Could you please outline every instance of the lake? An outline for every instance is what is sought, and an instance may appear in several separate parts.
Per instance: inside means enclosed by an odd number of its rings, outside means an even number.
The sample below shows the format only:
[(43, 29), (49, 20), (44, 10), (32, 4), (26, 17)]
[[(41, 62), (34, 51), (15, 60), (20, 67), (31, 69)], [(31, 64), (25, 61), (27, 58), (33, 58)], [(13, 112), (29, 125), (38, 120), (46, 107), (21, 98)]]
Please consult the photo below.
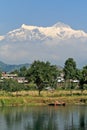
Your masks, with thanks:
[(36, 107), (1, 107), (0, 110), (0, 130), (87, 130), (87, 106), (83, 105), (83, 106), (77, 105), (79, 106), (60, 106), (52, 107), (48, 106), (40, 107), (42, 106)]

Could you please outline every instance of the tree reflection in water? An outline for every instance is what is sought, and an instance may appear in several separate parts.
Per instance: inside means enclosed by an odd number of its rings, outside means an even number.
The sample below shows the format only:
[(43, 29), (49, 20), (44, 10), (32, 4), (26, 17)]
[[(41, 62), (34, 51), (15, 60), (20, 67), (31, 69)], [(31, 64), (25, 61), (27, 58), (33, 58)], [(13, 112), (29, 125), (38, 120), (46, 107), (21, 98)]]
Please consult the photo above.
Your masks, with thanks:
[(25, 127), (25, 130), (58, 130), (58, 128), (55, 120), (56, 116), (55, 112), (49, 111), (49, 113), (45, 111), (42, 111), (40, 108), (39, 111), (38, 111), (34, 113), (32, 113), (32, 123), (30, 122), (27, 123)]
[(15, 128), (15, 127), (18, 123), (19, 125), (22, 120), (22, 112), (18, 109), (13, 108), (11, 109), (10, 107), (10, 110), (8, 106), (4, 111), (4, 118), (5, 116), (6, 125), (7, 129), (10, 130), (13, 128)]
[(59, 106), (61, 107), (14, 107), (0, 108), (0, 130), (87, 130), (87, 106), (67, 106), (63, 107)]

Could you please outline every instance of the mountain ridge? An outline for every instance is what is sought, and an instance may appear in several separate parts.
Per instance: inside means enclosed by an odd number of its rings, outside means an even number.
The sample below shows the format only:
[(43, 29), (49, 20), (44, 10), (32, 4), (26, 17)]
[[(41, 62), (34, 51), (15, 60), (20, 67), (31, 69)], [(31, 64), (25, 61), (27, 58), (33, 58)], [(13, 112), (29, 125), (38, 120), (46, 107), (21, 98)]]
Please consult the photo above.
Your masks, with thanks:
[(81, 66), (85, 62), (83, 61), (87, 61), (86, 55), (87, 51), (87, 33), (86, 33), (82, 30), (76, 30), (72, 28), (69, 25), (59, 22), (49, 27), (34, 26), (23, 24), (18, 28), (8, 32), (6, 35), (0, 36), (0, 57), (1, 61), (5, 61), (8, 63), (16, 64), (30, 62), (28, 63), (32, 63), (35, 60), (40, 60), (53, 62), (51, 63), (55, 64), (59, 64), (63, 66), (66, 59), (70, 57), (76, 59)]
[(60, 22), (59, 22), (50, 27), (46, 27), (30, 26), (31, 25), (22, 24), (20, 28), (13, 30), (9, 32), (4, 36), (0, 36), (1, 41), (4, 40), (8, 39), (7, 40), (7, 41), (9, 40), (13, 40), (13, 42), (18, 40), (21, 41), (27, 40), (27, 41), (35, 39), (33, 40), (41, 40), (47, 38), (51, 37), (50, 38), (64, 39), (68, 39), (73, 37), (77, 38), (84, 37), (82, 38), (87, 38), (87, 33), (86, 33), (82, 30), (75, 30), (70, 27), (70, 26)]
[(10, 72), (15, 70), (19, 70), (21, 67), (25, 66), (26, 68), (30, 67), (30, 64), (28, 63), (16, 65), (16, 64), (11, 65), (13, 64), (7, 64), (1, 61), (0, 62), (0, 71), (5, 72)]
[[(32, 65), (28, 63), (21, 64), (15, 65), (17, 64), (7, 64), (1, 61), (0, 62), (0, 71), (3, 72), (11, 72), (15, 70), (19, 70), (20, 68), (26, 66), (24, 67), (28, 68)], [(59, 70), (62, 70), (64, 68), (62, 66), (58, 65), (56, 65)]]

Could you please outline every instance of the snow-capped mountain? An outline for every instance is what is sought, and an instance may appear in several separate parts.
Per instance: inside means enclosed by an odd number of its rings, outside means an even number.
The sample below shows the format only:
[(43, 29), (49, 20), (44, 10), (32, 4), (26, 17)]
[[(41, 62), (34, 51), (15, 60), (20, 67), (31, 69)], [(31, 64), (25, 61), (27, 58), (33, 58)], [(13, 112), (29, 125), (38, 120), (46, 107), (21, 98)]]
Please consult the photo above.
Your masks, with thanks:
[(87, 33), (83, 32), (85, 31), (79, 30), (75, 30), (73, 29), (69, 26), (59, 22), (59, 23), (56, 24), (50, 27), (45, 27), (29, 26), (24, 24), (18, 29), (16, 29), (7, 33), (5, 36), (0, 36), (0, 40), (4, 40), (8, 41), (10, 40), (14, 42), (21, 41), (35, 41), (37, 40), (42, 41), (47, 39), (51, 39), (51, 40), (53, 39), (64, 40), (72, 38), (87, 38)]
[(23, 24), (20, 28), (13, 30), (9, 32), (5, 35), (4, 36), (0, 36), (0, 60), (5, 62), (8, 63), (13, 64), (17, 63), (17, 64), (29, 62), (30, 63), (34, 61), (35, 60), (40, 60), (49, 61), (53, 63), (55, 63), (62, 66), (67, 58), (72, 57), (77, 61), (80, 66), (84, 63), (86, 64), (87, 59), (86, 55), (87, 51), (87, 33), (86, 33), (82, 30), (76, 30), (71, 28), (70, 26), (60, 22), (59, 22), (50, 27), (44, 27), (32, 26)]

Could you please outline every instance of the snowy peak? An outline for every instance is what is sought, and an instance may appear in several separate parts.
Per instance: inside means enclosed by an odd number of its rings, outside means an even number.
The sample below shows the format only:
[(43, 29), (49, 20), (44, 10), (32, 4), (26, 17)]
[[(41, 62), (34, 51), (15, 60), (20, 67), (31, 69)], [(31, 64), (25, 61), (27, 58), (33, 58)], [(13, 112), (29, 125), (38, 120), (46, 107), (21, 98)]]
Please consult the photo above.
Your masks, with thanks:
[(9, 32), (4, 36), (2, 36), (0, 37), (0, 41), (4, 39), (4, 40), (9, 41), (10, 41), (10, 40), (14, 42), (17, 41), (15, 42), (20, 41), (39, 41), (37, 40), (41, 41), (45, 41), (49, 39), (50, 40), (62, 40), (73, 39), (71, 38), (75, 39), (79, 39), (78, 38), (83, 40), (84, 38), (87, 39), (87, 33), (83, 32), (85, 31), (79, 30), (75, 30), (73, 29), (69, 26), (63, 23), (59, 22), (50, 27), (43, 27), (33, 26), (22, 24), (23, 25), (19, 28)]
[(75, 30), (73, 29), (68, 25), (61, 22), (59, 22), (50, 27), (44, 27), (30, 26), (23, 24), (21, 27), (22, 29), (29, 30), (29, 31), (39, 33), (45, 36), (45, 37), (49, 37), (53, 39), (54, 38), (62, 39), (77, 38), (81, 38), (79, 37), (83, 38), (81, 37), (85, 38), (86, 37), (87, 39), (87, 33), (83, 32), (85, 31), (79, 30)]
[(23, 24), (22, 24), (21, 28), (23, 29), (32, 30), (39, 27), (35, 26), (30, 26)]
[(70, 26), (61, 22), (59, 22), (55, 24), (51, 27), (44, 27), (32, 26), (24, 24), (21, 25), (22, 30), (23, 29), (32, 30), (37, 28), (37, 29), (41, 30), (44, 29), (42, 30), (53, 28), (66, 28), (70, 29)]
[(70, 28), (70, 26), (61, 22), (59, 22), (55, 24), (54, 23), (53, 27), (59, 28), (63, 27), (61, 28)]
[[(70, 26), (61, 22), (59, 22), (55, 24), (51, 27), (60, 28), (62, 27), (63, 28), (70, 28)], [(28, 30), (32, 29), (30, 30), (37, 28), (51, 28), (49, 27), (44, 27), (32, 26), (24, 24), (23, 25), (22, 23), (21, 28), (26, 29), (30, 29)]]
[(10, 31), (5, 35), (4, 36), (0, 36), (0, 59), (5, 62), (14, 64), (17, 63), (23, 63), (28, 62), (26, 61), (33, 62), (34, 60), (49, 61), (60, 64), (59, 63), (63, 65), (64, 61), (69, 57), (73, 57), (74, 58), (81, 64), (86, 63), (87, 59), (86, 52), (87, 54), (87, 33), (86, 33), (82, 30), (76, 30), (65, 24), (60, 22), (59, 22), (52, 26), (46, 27), (33, 26), (24, 24), (23, 24), (18, 28)]

